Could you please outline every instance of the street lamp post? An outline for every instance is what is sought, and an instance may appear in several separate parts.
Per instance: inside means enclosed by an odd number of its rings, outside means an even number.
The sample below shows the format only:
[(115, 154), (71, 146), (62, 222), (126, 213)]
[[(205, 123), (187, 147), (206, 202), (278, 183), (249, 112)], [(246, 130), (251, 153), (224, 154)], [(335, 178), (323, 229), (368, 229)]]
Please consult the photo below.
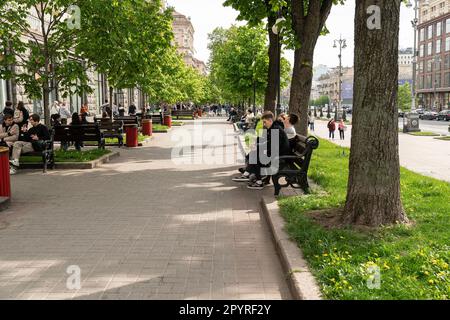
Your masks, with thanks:
[[(414, 36), (413, 69), (413, 74), (412, 97), (412, 110), (416, 110), (416, 97), (417, 93), (416, 93), (417, 71), (418, 49), (417, 48), (417, 36), (419, 21), (418, 17), (419, 7), (418, 2), (419, 4), (419, 0), (414, 0), (414, 5), (415, 17), (411, 22), (412, 26), (414, 30)], [(424, 8), (429, 6), (429, 4), (428, 0), (424, 0), (422, 6)], [(407, 1), (409, 2), (405, 5), (409, 8), (413, 6), (410, 0)], [(425, 39), (421, 39), (419, 40), (423, 40)]]
[(256, 59), (255, 59), (252, 65), (253, 73), (253, 114), (256, 115), (256, 70), (255, 72), (256, 64)]
[(344, 49), (347, 47), (346, 43), (346, 39), (342, 39), (341, 35), (339, 40), (334, 40), (334, 43), (333, 48), (337, 48), (337, 44), (339, 44), (339, 65), (338, 86), (338, 102), (336, 106), (336, 110), (335, 119), (337, 122), (337, 114), (339, 109), (341, 109), (342, 97), (342, 79), (341, 81), (342, 75), (342, 49)]
[[(441, 63), (441, 57), (438, 55), (436, 55), (434, 59), (435, 64), (434, 67), (434, 75), (435, 73), (434, 80), (434, 103), (433, 103), (435, 110), (437, 106), (437, 101), (436, 97), (437, 93), (437, 65), (439, 62), (439, 67)], [(442, 68), (438, 68), (440, 69)]]

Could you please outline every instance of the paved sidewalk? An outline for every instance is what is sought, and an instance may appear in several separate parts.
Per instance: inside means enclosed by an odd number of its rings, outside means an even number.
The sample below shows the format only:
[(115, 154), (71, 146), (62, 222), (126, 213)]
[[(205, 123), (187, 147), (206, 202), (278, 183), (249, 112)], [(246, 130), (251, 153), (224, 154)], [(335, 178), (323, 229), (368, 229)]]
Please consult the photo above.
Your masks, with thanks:
[[(131, 150), (121, 149), (121, 157), (97, 169), (85, 171), (51, 171), (45, 175), (38, 171), (25, 171), (13, 177), (13, 198), (10, 208), (0, 213), (0, 298), (39, 299), (291, 299), (289, 291), (266, 225), (258, 210), (259, 194), (231, 181), (237, 167), (231, 164), (219, 165), (215, 164), (175, 165), (171, 160), (172, 145), (171, 135), (178, 135), (184, 129), (184, 137), (193, 131), (192, 121), (185, 126), (176, 128), (169, 134), (157, 134), (147, 147)], [(81, 289), (73, 290), (67, 289), (67, 268), (72, 265), (81, 267)], [(225, 129), (233, 129), (223, 120), (204, 120), (204, 126), (218, 130), (218, 136), (225, 135)], [(236, 154), (240, 153), (232, 131), (230, 140)], [(192, 149), (188, 147), (194, 154), (204, 149)], [(215, 149), (220, 155), (221, 149)]]
[[(402, 166), (415, 172), (438, 179), (450, 182), (450, 142), (435, 139), (431, 137), (414, 136), (401, 133), (399, 135), (399, 144), (400, 162)], [(327, 122), (318, 120), (315, 124), (315, 134), (320, 137), (328, 139), (328, 135)], [(345, 141), (339, 140), (339, 131), (335, 131), (335, 139), (331, 141), (341, 146), (350, 147), (351, 137), (351, 126), (348, 126), (348, 129), (345, 133)]]

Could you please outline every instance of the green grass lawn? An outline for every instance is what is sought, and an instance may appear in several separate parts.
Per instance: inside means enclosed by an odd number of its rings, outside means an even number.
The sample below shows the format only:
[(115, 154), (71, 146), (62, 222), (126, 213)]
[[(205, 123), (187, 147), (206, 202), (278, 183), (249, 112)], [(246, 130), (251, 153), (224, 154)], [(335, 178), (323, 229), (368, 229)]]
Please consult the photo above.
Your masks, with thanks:
[[(107, 145), (111, 145), (118, 144), (118, 138), (107, 138), (106, 137), (105, 142)], [(139, 133), (138, 138), (138, 143), (143, 143), (149, 137), (142, 135), (144, 134)], [(84, 142), (85, 146), (97, 146), (97, 143), (95, 142)], [(126, 134), (123, 134), (123, 143), (126, 144)]]
[[(320, 187), (307, 196), (284, 198), (279, 201), (282, 213), (287, 223), (287, 231), (302, 249), (309, 264), (320, 285), (322, 292), (327, 299), (450, 299), (450, 184), (414, 173), (402, 168), (401, 173), (401, 184), (403, 205), (409, 218), (414, 221), (413, 226), (401, 226), (385, 227), (371, 233), (349, 229), (326, 229), (312, 221), (305, 213), (314, 210), (343, 207), (345, 201), (348, 173), (349, 149), (340, 147), (321, 139), (319, 149), (315, 151), (310, 168), (310, 176)], [(367, 285), (371, 266), (379, 266), (381, 275), (381, 289), (370, 289)]]
[(192, 116), (182, 116), (176, 117), (177, 116), (173, 117), (172, 116), (172, 120), (176, 120), (174, 121), (181, 120), (193, 120)]
[(431, 132), (427, 132), (423, 131), (425, 132), (413, 132), (407, 133), (414, 136), (439, 136), (441, 135)]
[[(110, 153), (112, 151), (105, 149), (106, 150), (100, 149), (94, 149), (90, 150), (84, 151), (79, 152), (75, 150), (70, 150), (66, 151), (60, 150), (55, 150), (55, 163), (62, 162), (87, 162), (92, 161), (98, 159), (103, 156)], [(23, 156), (19, 159), (21, 163), (42, 163), (42, 158), (33, 156)]]
[(183, 126), (184, 124), (184, 122), (180, 121), (172, 121), (172, 126)]
[(169, 129), (169, 127), (164, 125), (158, 124), (153, 124), (153, 131), (164, 131)]
[(446, 136), (442, 137), (438, 137), (434, 139), (446, 141), (450, 141), (450, 136)]

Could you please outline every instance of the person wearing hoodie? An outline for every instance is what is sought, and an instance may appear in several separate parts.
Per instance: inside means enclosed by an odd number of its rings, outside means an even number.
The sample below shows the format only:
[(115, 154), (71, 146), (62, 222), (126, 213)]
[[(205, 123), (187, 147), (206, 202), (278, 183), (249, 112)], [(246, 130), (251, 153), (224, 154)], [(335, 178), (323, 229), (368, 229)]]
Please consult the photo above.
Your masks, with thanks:
[[(256, 163), (249, 163), (246, 168), (246, 170), (241, 177), (232, 180), (239, 182), (248, 182), (248, 189), (261, 190), (266, 186), (263, 182), (262, 173), (262, 168), (266, 167), (270, 167), (270, 163), (266, 164), (261, 163), (260, 159), (260, 155), (263, 154), (272, 160), (273, 156), (278, 156), (289, 155), (291, 152), (287, 135), (283, 128), (275, 118), (272, 112), (265, 112), (261, 118), (266, 134), (259, 138), (256, 147), (256, 155), (257, 160)], [(272, 155), (272, 147), (273, 143), (277, 143), (278, 147), (276, 151), (278, 151), (277, 154)], [(278, 136), (278, 141), (272, 140)], [(250, 179), (252, 175), (255, 179)]]

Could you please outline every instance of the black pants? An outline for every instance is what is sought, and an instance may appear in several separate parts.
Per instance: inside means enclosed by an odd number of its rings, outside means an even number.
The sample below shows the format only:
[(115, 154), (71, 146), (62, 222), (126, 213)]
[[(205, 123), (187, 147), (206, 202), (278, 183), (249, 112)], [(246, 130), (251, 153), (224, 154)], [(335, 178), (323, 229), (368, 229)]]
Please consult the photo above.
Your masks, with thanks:
[(335, 132), (330, 130), (329, 133), (329, 138), (333, 138), (334, 140), (335, 135), (334, 134)]
[(340, 139), (342, 140), (346, 139), (345, 138), (344, 130), (339, 130), (340, 135)]

